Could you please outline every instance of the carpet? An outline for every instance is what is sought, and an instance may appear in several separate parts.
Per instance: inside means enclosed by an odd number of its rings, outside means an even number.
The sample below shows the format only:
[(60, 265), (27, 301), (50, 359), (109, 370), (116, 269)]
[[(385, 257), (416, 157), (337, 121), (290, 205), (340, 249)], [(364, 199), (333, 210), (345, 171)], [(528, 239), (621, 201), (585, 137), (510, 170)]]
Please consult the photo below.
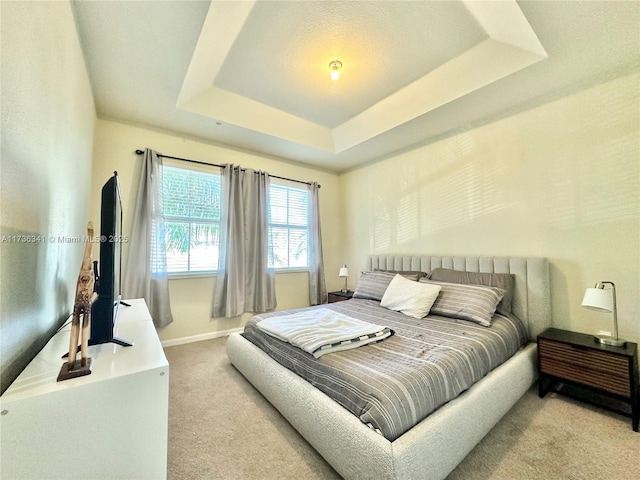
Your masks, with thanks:
[[(226, 337), (165, 348), (170, 365), (168, 480), (203, 479), (296, 479), (337, 479), (341, 478), (262, 396), (230, 363), (226, 355)], [(516, 480), (537, 479), (640, 480), (640, 433), (632, 432), (630, 418), (550, 392), (543, 400), (538, 397), (536, 388), (531, 388), (449, 476), (447, 480)]]

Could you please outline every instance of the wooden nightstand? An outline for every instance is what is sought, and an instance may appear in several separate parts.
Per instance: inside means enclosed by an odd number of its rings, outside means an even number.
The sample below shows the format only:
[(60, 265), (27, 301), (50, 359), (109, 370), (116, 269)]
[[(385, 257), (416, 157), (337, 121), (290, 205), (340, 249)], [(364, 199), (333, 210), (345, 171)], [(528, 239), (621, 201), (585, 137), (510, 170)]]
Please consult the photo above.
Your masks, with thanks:
[(328, 303), (333, 303), (351, 299), (353, 295), (354, 291), (341, 292), (343, 291), (336, 291), (332, 292), (328, 292)]
[(605, 396), (610, 397), (631, 405), (632, 429), (638, 433), (640, 411), (640, 400), (638, 388), (638, 349), (636, 343), (628, 342), (625, 347), (608, 346), (596, 342), (593, 335), (585, 334), (550, 328), (538, 336), (539, 395), (542, 399), (557, 381), (590, 389)]

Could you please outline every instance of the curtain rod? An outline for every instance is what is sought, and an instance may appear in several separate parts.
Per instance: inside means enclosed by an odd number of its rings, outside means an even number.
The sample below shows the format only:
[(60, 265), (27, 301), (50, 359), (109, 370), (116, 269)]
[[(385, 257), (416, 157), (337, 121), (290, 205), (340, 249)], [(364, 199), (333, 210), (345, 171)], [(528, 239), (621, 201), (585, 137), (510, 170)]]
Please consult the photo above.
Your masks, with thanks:
[[(227, 167), (224, 165), (204, 162), (196, 160), (177, 157), (160, 154), (157, 155), (161, 157), (172, 159), (185, 162), (197, 164), (222, 168)], [(270, 177), (300, 183), (308, 185), (311, 185), (311, 182), (288, 178), (269, 174)], [(144, 154), (144, 150), (138, 149), (134, 151), (138, 155)], [(318, 188), (321, 188), (321, 185), (318, 185)], [(247, 169), (242, 168), (243, 171)]]

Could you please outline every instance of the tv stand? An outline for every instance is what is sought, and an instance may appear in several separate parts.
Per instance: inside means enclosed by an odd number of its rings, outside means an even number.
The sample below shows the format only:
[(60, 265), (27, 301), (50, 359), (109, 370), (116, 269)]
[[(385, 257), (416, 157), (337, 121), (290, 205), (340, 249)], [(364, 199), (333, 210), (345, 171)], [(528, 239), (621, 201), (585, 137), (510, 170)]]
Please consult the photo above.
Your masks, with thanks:
[[(96, 319), (99, 323), (95, 325), (93, 317), (96, 315), (96, 306), (101, 300), (99, 296), (94, 304), (91, 327), (91, 332), (88, 344), (89, 346), (112, 343), (124, 347), (130, 347), (134, 343), (115, 336), (115, 332), (121, 315), (124, 314), (124, 310), (120, 311), (119, 306), (131, 307), (131, 303), (121, 300), (118, 294), (118, 299), (113, 301), (107, 300), (97, 310), (100, 315)], [(110, 307), (107, 319), (100, 316), (104, 314), (104, 304)], [(115, 320), (111, 320), (112, 314)]]
[[(121, 348), (109, 343), (89, 347), (89, 356), (93, 358), (93, 374), (60, 382), (55, 381), (63, 361), (59, 357), (68, 347), (70, 325), (57, 332), (0, 398), (0, 457), (2, 461), (0, 479), (36, 478), (40, 479), (115, 479), (157, 480), (166, 478), (167, 468), (169, 366), (144, 299), (130, 300), (131, 308), (121, 309), (116, 329), (117, 335), (134, 341), (131, 348)], [(73, 450), (74, 442), (78, 442), (78, 453)]]
[[(101, 342), (95, 342), (89, 339), (88, 345), (91, 346), (98, 345), (106, 343), (113, 343), (125, 347), (133, 346), (133, 343), (126, 340), (121, 339), (117, 337), (114, 337), (109, 340)], [(124, 306), (131, 307), (131, 304), (126, 302), (122, 300), (118, 300), (117, 303)], [(69, 352), (65, 352), (61, 358), (68, 358)], [(78, 346), (78, 353), (80, 350), (82, 346)], [(96, 263), (98, 262), (93, 262)]]
[[(130, 342), (116, 337), (113, 337), (108, 343), (114, 343), (121, 346), (126, 347), (133, 346), (133, 343)], [(117, 302), (120, 306), (121, 305), (128, 307), (131, 307), (131, 304), (126, 302), (122, 300), (118, 300)], [(89, 345), (92, 345), (91, 341), (89, 341)]]
[[(88, 345), (91, 346), (100, 345), (108, 343), (113, 343), (124, 347), (128, 347), (133, 346), (133, 343), (116, 337), (113, 337), (112, 339), (106, 342), (102, 342), (96, 343), (89, 340)], [(65, 352), (61, 357), (62, 358), (68, 358), (69, 352)], [(78, 352), (80, 351), (81, 347), (82, 346), (78, 346)]]
[[(115, 337), (108, 342), (102, 342), (105, 343), (112, 343), (125, 347), (133, 346), (133, 342), (132, 344), (131, 342)], [(89, 343), (90, 347), (92, 344), (90, 341)]]

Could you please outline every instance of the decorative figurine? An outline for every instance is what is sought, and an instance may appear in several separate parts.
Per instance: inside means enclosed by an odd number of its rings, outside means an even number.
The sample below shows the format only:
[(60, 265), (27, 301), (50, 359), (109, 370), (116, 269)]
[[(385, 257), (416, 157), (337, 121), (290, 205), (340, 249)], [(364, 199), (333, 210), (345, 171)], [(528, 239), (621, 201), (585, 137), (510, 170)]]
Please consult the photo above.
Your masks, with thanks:
[[(57, 381), (69, 379), (91, 374), (92, 358), (87, 356), (90, 331), (91, 314), (92, 304), (94, 300), (94, 285), (95, 281), (91, 256), (94, 231), (93, 223), (89, 221), (87, 228), (88, 237), (86, 242), (83, 260), (77, 283), (69, 346), (68, 359), (61, 368)], [(79, 337), (81, 335), (81, 360), (76, 360)]]

